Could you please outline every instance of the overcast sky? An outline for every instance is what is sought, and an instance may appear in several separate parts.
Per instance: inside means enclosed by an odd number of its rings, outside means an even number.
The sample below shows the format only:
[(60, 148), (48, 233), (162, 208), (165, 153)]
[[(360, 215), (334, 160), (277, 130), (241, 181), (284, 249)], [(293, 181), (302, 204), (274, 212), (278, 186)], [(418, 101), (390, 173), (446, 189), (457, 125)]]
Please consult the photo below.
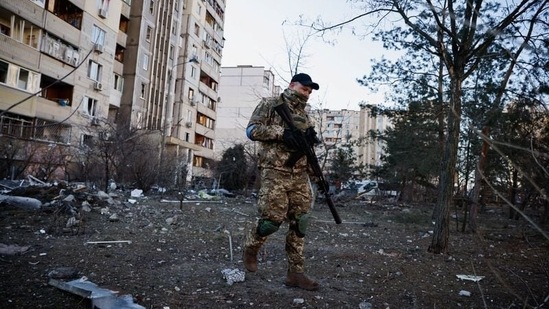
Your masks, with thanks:
[[(348, 1), (336, 0), (279, 0), (275, 1), (261, 0), (227, 0), (224, 34), (225, 40), (222, 61), (222, 66), (252, 65), (272, 69), (289, 75), (288, 57), (284, 35), (291, 41), (297, 41), (296, 27), (292, 26), (301, 16), (311, 21), (319, 17), (330, 23), (337, 23), (359, 14), (361, 11), (352, 8)], [(338, 40), (333, 46), (318, 39), (307, 44), (305, 53), (309, 56), (301, 71), (310, 74), (314, 81), (320, 84), (320, 90), (314, 92), (309, 101), (314, 107), (318, 107), (322, 101), (322, 108), (359, 110), (358, 104), (362, 101), (373, 104), (382, 103), (383, 95), (372, 93), (366, 88), (355, 82), (370, 71), (372, 57), (379, 59), (385, 52), (378, 43), (373, 43), (369, 38), (361, 39), (348, 30), (329, 38)], [(364, 21), (352, 24), (360, 32)], [(288, 83), (280, 81), (278, 84), (284, 89)], [(284, 76), (288, 80), (292, 76)]]

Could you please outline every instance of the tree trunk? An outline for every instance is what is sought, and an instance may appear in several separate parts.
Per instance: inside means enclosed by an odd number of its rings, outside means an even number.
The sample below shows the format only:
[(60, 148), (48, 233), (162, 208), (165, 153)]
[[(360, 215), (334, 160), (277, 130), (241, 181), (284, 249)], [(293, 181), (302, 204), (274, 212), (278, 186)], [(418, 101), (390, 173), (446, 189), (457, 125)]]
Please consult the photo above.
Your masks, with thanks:
[[(469, 230), (474, 233), (476, 233), (478, 227), (477, 224), (477, 219), (479, 202), (479, 198), (482, 185), (482, 179), (481, 175), (483, 174), (486, 164), (489, 145), (487, 141), (483, 140), (478, 166), (475, 170), (474, 186), (471, 199), (472, 201), (471, 208), (469, 214)], [(489, 129), (486, 125), (482, 130), (482, 134), (484, 137), (488, 136)]]
[(444, 145), (444, 149), (437, 198), (437, 205), (435, 209), (435, 227), (432, 242), (427, 251), (437, 254), (447, 253), (448, 249), (450, 206), (454, 189), (454, 179), (456, 167), (460, 128), (461, 102), (461, 80), (454, 76), (451, 87), (452, 96), (450, 102), (450, 107), (448, 113), (448, 136)]
[(510, 206), (509, 211), (509, 219), (511, 219), (516, 218), (517, 214), (514, 207), (516, 207), (517, 203), (517, 196), (516, 198), (518, 183), (517, 185), (518, 177), (518, 172), (515, 168), (512, 173), (512, 180), (510, 192), (510, 202), (511, 202), (513, 206)]

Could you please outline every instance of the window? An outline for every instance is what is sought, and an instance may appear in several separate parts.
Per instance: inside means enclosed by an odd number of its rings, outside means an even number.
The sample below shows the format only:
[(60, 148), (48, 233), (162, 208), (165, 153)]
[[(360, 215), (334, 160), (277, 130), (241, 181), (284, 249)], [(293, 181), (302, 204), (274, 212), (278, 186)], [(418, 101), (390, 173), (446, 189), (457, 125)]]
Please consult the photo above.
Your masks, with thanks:
[(18, 68), (17, 73), (17, 79), (15, 84), (17, 88), (31, 92), (34, 92), (39, 89), (39, 83), (40, 75), (36, 73), (30, 71), (23, 68)]
[(88, 77), (93, 80), (96, 81), (100, 81), (101, 77), (102, 66), (96, 62), (92, 60), (89, 60)]
[(175, 47), (172, 45), (170, 45), (169, 52), (169, 58), (173, 60), (174, 58), (174, 53)]
[(94, 25), (93, 27), (91, 40), (92, 42), (93, 43), (100, 46), (104, 46), (106, 32), (98, 26)]
[(29, 81), (29, 71), (24, 69), (20, 69), (19, 72), (18, 78), (17, 87), (21, 89), (27, 89)]
[(144, 54), (143, 59), (143, 64), (142, 68), (145, 70), (148, 70), (149, 56), (150, 55)]
[(10, 20), (8, 16), (0, 16), (0, 32), (5, 35), (9, 36), (15, 40), (32, 47), (38, 49), (39, 45), (39, 41), (42, 34), (41, 29), (28, 21), (23, 19), (18, 16), (12, 15)]
[(152, 15), (154, 12), (154, 0), (150, 0), (149, 3), (149, 10)]
[(95, 116), (96, 114), (97, 102), (99, 102), (95, 99), (84, 96), (83, 101), (83, 107), (84, 113), (90, 116)]
[(123, 77), (117, 74), (114, 74), (114, 89), (120, 92), (122, 92), (123, 88), (123, 84), (124, 80)]
[(191, 71), (190, 76), (194, 78), (196, 78), (196, 68), (192, 66), (191, 67)]
[(10, 36), (11, 31), (10, 27), (4, 24), (0, 23), (0, 34), (7, 35), (5, 36)]
[(204, 58), (205, 62), (211, 65), (213, 65), (213, 58), (211, 54), (209, 52), (205, 51), (204, 54)]
[(144, 99), (145, 98), (146, 90), (146, 85), (145, 83), (141, 83), (141, 87), (140, 98)]
[(8, 72), (9, 64), (6, 62), (0, 60), (0, 83), (2, 83), (6, 84), (8, 80)]
[(104, 12), (106, 14), (103, 16), (106, 16), (107, 11), (108, 13), (109, 8), (110, 0), (102, 0), (102, 4), (100, 8), (100, 11)]
[(93, 137), (92, 135), (82, 134), (81, 137), (81, 146), (90, 146), (90, 148), (93, 144)]
[(116, 44), (116, 47), (114, 59), (120, 62), (123, 62), (124, 60), (124, 58), (125, 48), (118, 44)]
[(198, 24), (195, 23), (194, 28), (194, 33), (198, 38), (199, 36), (200, 28)]
[(146, 33), (146, 41), (150, 42), (152, 33), (152, 28), (149, 26), (147, 26)]
[(188, 99), (190, 100), (194, 100), (195, 96), (194, 91), (194, 89), (190, 88), (188, 90)]
[(34, 72), (10, 63), (0, 60), (0, 83), (1, 83), (24, 90), (30, 92), (37, 92), (40, 88), (40, 74)]

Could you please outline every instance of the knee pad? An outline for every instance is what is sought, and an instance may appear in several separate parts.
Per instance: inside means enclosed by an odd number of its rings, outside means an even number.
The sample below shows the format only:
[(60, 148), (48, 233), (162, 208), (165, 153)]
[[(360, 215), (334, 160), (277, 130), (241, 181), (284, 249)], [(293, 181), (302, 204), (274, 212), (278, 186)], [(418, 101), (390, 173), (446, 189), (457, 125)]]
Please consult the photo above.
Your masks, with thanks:
[(272, 234), (278, 230), (281, 224), (267, 219), (260, 219), (257, 226), (257, 235), (261, 237), (264, 237)]
[(309, 214), (303, 214), (298, 216), (297, 216), (295, 220), (294, 219), (291, 225), (291, 226), (296, 233), (297, 236), (301, 238), (305, 237), (307, 227), (309, 222), (310, 216)]

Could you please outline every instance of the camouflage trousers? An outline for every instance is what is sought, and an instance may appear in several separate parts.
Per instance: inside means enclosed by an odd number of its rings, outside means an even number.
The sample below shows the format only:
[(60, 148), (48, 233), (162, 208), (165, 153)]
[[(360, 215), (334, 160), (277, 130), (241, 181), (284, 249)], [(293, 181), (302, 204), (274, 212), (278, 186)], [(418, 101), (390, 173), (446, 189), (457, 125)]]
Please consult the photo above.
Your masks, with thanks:
[[(305, 172), (297, 174), (278, 171), (270, 169), (263, 169), (261, 172), (261, 187), (259, 193), (258, 208), (260, 219), (269, 220), (279, 223), (288, 222), (290, 226), (295, 225), (295, 220), (301, 215), (308, 213), (311, 207), (312, 195), (308, 176)], [(294, 229), (288, 228), (286, 239), (285, 248), (288, 259), (288, 272), (304, 273), (304, 239), (297, 236)], [(249, 249), (256, 253), (265, 242), (269, 236), (262, 237), (257, 234), (257, 229), (258, 221), (249, 232), (245, 241), (245, 248)]]

